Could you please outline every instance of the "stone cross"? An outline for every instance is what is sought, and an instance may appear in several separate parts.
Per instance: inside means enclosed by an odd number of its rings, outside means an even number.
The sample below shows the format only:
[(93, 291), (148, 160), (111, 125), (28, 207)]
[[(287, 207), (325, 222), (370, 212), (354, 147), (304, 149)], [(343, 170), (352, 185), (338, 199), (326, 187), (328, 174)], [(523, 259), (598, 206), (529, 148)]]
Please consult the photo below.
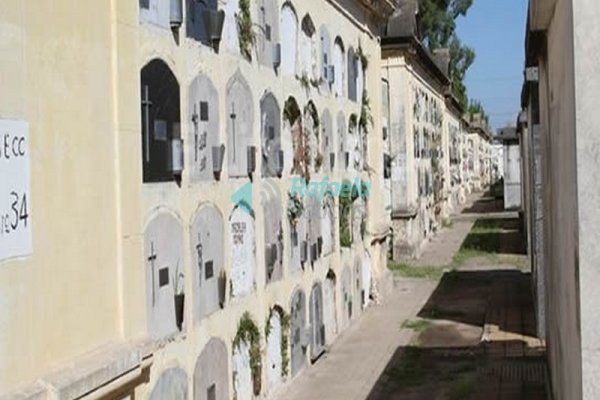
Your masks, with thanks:
[(156, 301), (155, 290), (155, 264), (157, 257), (157, 255), (154, 250), (154, 243), (152, 240), (151, 245), (151, 249), (150, 254), (148, 257), (148, 261), (150, 262), (150, 266), (152, 271), (152, 305), (154, 306)]

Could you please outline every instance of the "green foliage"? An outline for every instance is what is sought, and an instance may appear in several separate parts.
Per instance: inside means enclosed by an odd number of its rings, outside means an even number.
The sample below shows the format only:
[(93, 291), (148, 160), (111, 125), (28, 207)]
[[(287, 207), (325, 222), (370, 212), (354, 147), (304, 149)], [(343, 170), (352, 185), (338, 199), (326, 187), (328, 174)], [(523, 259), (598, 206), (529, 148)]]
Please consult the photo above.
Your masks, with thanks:
[(482, 118), (483, 122), (484, 120), (487, 125), (489, 123), (489, 119), (481, 102), (477, 100), (471, 100), (468, 107), (468, 112), (471, 116), (476, 114), (480, 114)]
[(290, 316), (282, 310), (281, 317), (281, 325), (282, 333), (281, 344), (282, 366), (282, 370), (281, 374), (283, 378), (288, 375), (289, 371), (290, 358), (289, 357), (289, 346), (290, 324)]
[(414, 331), (418, 333), (422, 332), (428, 329), (431, 325), (432, 324), (430, 320), (426, 319), (418, 319), (414, 320), (406, 320), (402, 323), (401, 327), (404, 329), (409, 329)]
[(297, 103), (294, 99), (290, 97), (285, 103), (283, 113), (284, 118), (289, 124), (291, 126), (300, 118), (301, 114), (300, 110)]
[(309, 90), (310, 86), (310, 81), (308, 77), (304, 74), (301, 76), (296, 76), (301, 85), (305, 90)]
[(299, 221), (299, 220), (302, 215), (304, 210), (304, 206), (297, 193), (292, 194), (288, 192), (288, 204), (287, 213), (288, 219), (293, 227), (295, 227)]
[(241, 54), (249, 60), (252, 60), (252, 48), (255, 42), (255, 36), (252, 28), (253, 25), (250, 8), (250, 0), (239, 0), (239, 13), (237, 16), (238, 33), (240, 50)]
[(468, 10), (472, 4), (473, 0), (419, 0), (419, 7), (421, 38), (430, 50), (441, 48), (448, 48), (450, 51), (450, 60), (449, 71), (453, 92), (465, 110), (468, 105), (468, 97), (466, 88), (464, 84), (464, 79), (466, 72), (476, 58), (473, 49), (463, 45), (456, 34), (456, 25), (455, 21), (458, 16), (465, 16)]
[(444, 268), (437, 266), (419, 266), (413, 265), (406, 263), (396, 263), (392, 261), (388, 261), (388, 269), (393, 271), (404, 277), (411, 278), (425, 279), (432, 280), (439, 280), (444, 273)]
[(254, 390), (255, 395), (259, 395), (261, 388), (261, 366), (260, 339), (260, 331), (247, 311), (242, 316), (238, 324), (238, 329), (233, 342), (233, 348), (238, 347), (243, 342), (249, 345), (250, 367), (252, 373)]
[[(352, 243), (351, 215), (352, 205), (355, 198), (351, 195), (346, 196), (340, 195), (339, 200), (339, 229), (340, 233), (339, 240), (341, 247), (351, 247)], [(342, 185), (350, 184), (348, 181), (344, 181)]]
[(365, 88), (362, 95), (361, 109), (361, 113), (358, 122), (359, 126), (364, 133), (368, 133), (369, 127), (373, 125), (373, 119), (371, 110), (370, 101), (367, 90)]
[(362, 71), (363, 73), (367, 70), (369, 62), (368, 56), (365, 54), (360, 43), (360, 41), (357, 50), (356, 48), (355, 57), (356, 59), (361, 61), (362, 67)]

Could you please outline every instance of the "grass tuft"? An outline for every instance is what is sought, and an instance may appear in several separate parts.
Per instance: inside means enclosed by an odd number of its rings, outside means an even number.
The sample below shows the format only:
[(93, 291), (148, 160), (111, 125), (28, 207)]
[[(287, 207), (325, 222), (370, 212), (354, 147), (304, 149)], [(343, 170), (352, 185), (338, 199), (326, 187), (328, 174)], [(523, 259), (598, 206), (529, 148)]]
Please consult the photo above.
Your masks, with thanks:
[(430, 327), (432, 323), (430, 320), (426, 319), (418, 319), (414, 320), (406, 320), (402, 323), (401, 328), (405, 329), (409, 329), (414, 331), (418, 333), (420, 333), (426, 330)]
[(435, 266), (419, 266), (413, 265), (406, 263), (396, 263), (392, 261), (388, 261), (388, 268), (393, 271), (397, 273), (401, 276), (409, 278), (414, 278), (434, 280), (440, 279), (444, 272), (444, 268)]

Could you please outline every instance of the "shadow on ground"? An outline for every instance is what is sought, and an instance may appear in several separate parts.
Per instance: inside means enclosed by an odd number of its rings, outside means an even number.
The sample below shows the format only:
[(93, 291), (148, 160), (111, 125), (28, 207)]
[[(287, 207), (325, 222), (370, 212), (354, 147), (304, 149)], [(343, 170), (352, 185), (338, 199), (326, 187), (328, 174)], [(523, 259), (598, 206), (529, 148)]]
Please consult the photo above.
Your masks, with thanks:
[(464, 214), (485, 214), (493, 212), (503, 211), (503, 199), (498, 199), (490, 193), (486, 193), (476, 201), (469, 207), (464, 208), (461, 213)]
[(454, 271), (444, 274), (436, 289), (419, 313), (419, 323), (408, 324), (415, 332), (411, 345), (397, 348), (386, 368), (369, 395), (370, 400), (408, 399), (417, 400), (446, 399), (452, 400), (483, 399), (545, 399), (545, 350), (535, 338), (534, 312), (530, 287), (530, 273), (514, 270), (491, 270), (487, 271)]

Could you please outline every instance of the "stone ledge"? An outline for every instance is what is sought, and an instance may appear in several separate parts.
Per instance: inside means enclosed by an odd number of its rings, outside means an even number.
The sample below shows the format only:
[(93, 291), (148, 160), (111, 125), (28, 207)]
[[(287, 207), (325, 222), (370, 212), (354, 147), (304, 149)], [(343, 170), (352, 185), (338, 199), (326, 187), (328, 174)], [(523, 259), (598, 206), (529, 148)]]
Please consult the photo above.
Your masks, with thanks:
[(134, 342), (110, 343), (97, 348), (90, 352), (77, 357), (62, 367), (44, 376), (32, 385), (12, 393), (0, 396), (0, 400), (69, 400), (79, 398), (100, 388), (131, 371), (141, 366), (143, 360), (150, 357), (154, 348), (153, 342), (148, 340), (142, 340)]

